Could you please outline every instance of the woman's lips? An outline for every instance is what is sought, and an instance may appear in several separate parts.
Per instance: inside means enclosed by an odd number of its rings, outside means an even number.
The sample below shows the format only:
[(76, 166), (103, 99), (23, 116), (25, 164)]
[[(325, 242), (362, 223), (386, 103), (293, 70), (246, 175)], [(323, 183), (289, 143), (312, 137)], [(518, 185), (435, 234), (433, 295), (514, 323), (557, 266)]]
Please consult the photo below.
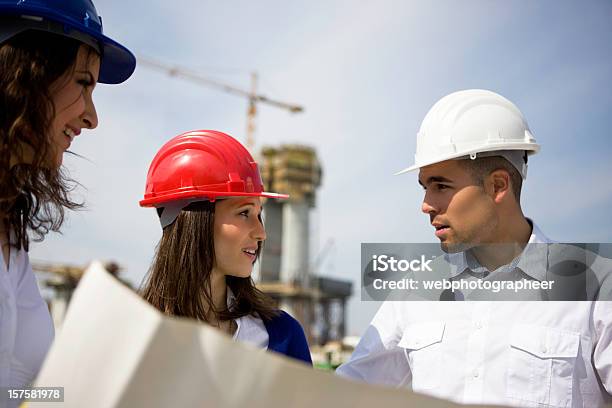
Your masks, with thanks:
[(251, 263), (255, 262), (256, 258), (256, 255), (243, 251), (242, 253), (250, 259)]

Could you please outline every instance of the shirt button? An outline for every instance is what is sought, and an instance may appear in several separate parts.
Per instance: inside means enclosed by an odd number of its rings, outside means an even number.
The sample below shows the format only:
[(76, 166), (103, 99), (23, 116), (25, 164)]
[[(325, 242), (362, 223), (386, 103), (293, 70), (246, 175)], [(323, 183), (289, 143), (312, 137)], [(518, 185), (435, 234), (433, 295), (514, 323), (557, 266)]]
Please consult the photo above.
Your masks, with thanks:
[(474, 378), (478, 378), (479, 376), (479, 372), (478, 370), (474, 370), (473, 375)]
[(547, 353), (547, 348), (544, 346), (542, 346), (541, 351), (544, 355), (545, 354)]
[(481, 329), (483, 326), (481, 322), (476, 322), (475, 325), (476, 329)]

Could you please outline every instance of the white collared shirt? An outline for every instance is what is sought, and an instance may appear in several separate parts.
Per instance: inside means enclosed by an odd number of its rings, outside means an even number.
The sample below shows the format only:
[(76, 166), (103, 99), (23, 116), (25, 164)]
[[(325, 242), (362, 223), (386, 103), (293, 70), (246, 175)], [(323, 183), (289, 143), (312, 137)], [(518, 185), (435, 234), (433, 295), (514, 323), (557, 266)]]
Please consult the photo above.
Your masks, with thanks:
[[(360, 341), (349, 361), (336, 371), (339, 375), (371, 383), (410, 388), (414, 391), (461, 403), (488, 404), (528, 407), (599, 407), (611, 400), (612, 382), (612, 302), (547, 302), (525, 301), (426, 302), (414, 301), (392, 302), (384, 302)], [(541, 243), (550, 242), (534, 224), (529, 243)]]
[(54, 337), (54, 329), (48, 307), (41, 296), (29, 260), (27, 252), (23, 250), (18, 251), (11, 247), (10, 251), (8, 272), (2, 253), (0, 252), (0, 387), (22, 387), (31, 383), (36, 377)]
[[(263, 321), (258, 317), (250, 315), (245, 315), (235, 320), (237, 327), (232, 340), (248, 343), (263, 349), (267, 349), (269, 341), (269, 336)], [(227, 302), (229, 308), (231, 306), (234, 300), (234, 296), (230, 288), (227, 286)]]

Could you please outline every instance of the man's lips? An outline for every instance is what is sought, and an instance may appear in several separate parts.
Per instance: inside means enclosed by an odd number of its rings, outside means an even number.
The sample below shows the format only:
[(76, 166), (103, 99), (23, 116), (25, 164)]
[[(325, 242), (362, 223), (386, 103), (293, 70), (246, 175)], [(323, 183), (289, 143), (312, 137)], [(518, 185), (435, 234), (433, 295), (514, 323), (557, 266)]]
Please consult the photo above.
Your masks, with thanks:
[(449, 232), (450, 228), (450, 226), (446, 224), (438, 223), (432, 223), (432, 225), (435, 229), (435, 233), (436, 237), (440, 238), (442, 237)]

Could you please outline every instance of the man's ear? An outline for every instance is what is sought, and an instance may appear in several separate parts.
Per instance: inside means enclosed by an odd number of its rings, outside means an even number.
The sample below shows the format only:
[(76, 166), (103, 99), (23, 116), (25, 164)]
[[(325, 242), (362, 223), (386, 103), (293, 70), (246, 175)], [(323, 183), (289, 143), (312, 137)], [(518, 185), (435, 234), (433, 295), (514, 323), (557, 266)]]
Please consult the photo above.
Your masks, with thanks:
[(488, 178), (489, 190), (491, 196), (496, 203), (500, 203), (502, 201), (509, 195), (507, 194), (512, 194), (511, 187), (511, 180), (510, 175), (508, 171), (503, 169), (499, 169), (490, 173)]

